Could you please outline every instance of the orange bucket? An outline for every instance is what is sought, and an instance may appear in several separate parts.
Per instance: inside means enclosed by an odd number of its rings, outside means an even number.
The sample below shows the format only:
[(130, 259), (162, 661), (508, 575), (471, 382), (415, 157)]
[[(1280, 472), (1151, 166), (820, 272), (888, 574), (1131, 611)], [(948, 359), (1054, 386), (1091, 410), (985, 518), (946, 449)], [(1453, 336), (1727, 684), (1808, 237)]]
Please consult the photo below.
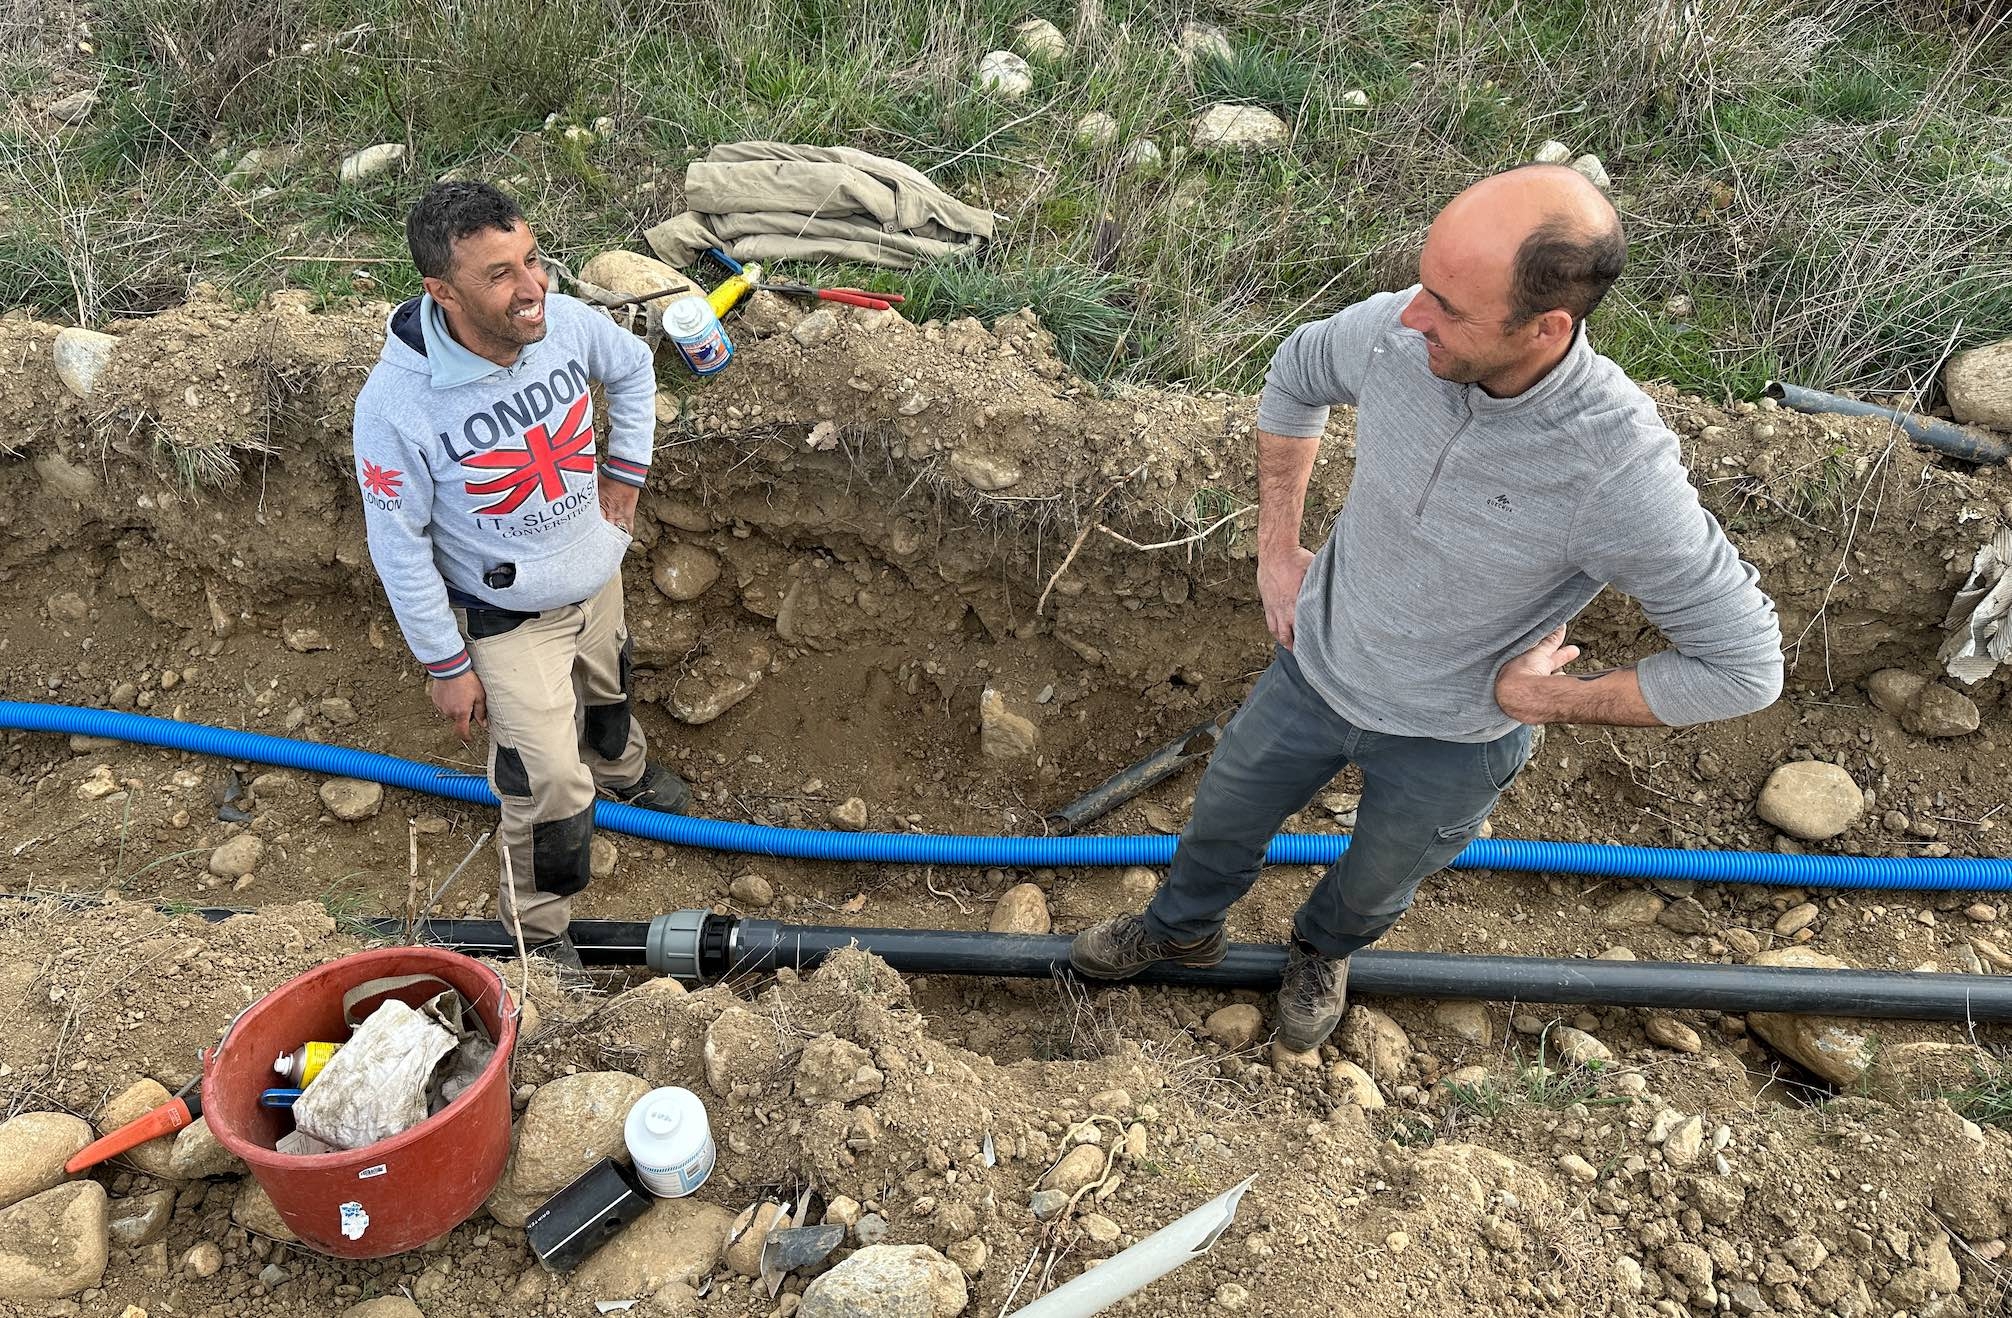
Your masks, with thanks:
[[(510, 1063), (517, 1032), (517, 1013), (499, 971), (479, 961), (445, 950), (417, 946), (375, 950), (342, 957), (287, 982), (244, 1011), (204, 1059), (203, 1110), (211, 1131), (223, 1146), (246, 1163), (288, 1227), (309, 1247), (341, 1258), (375, 1258), (400, 1253), (438, 1238), (472, 1216), (494, 1190), (509, 1155), (512, 1116)], [(311, 1040), (347, 1038), (343, 1001), (346, 992), (371, 980), (429, 974), (456, 988), (481, 1019), (497, 1046), (494, 1056), (473, 1085), (436, 1113), (405, 1132), (358, 1150), (310, 1156), (281, 1155), (274, 1146), (293, 1126), (287, 1111), (260, 1106), (260, 1094), (273, 1085), (272, 1059)], [(385, 994), (415, 1007), (441, 990), (422, 982)]]

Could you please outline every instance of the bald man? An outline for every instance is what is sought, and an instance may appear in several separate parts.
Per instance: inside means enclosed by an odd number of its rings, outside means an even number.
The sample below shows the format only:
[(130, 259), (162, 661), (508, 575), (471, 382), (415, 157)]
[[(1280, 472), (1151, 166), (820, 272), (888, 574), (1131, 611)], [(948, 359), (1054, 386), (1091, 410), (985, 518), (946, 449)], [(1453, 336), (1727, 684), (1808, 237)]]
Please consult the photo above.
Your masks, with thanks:
[[(1772, 603), (1689, 484), (1678, 443), (1644, 393), (1587, 342), (1584, 322), (1621, 272), (1627, 251), (1618, 216), (1596, 188), (1569, 169), (1536, 165), (1484, 180), (1450, 202), (1429, 230), (1414, 288), (1379, 295), (1293, 333), (1273, 357), (1258, 411), (1258, 586), (1276, 651), (1210, 761), (1168, 876), (1144, 914), (1117, 916), (1078, 935), (1070, 959), (1085, 976), (1122, 980), (1158, 963), (1205, 967), (1223, 958), (1226, 911), (1255, 883), (1269, 838), (1349, 763), (1365, 784), (1352, 842), (1297, 911), (1275, 1022), (1278, 1045), (1299, 1052), (1318, 1047), (1342, 1018), (1349, 955), (1381, 938), (1409, 906), (1420, 883), (1467, 847), (1529, 756), (1533, 727), (1551, 722), (1681, 727), (1759, 711), (1779, 696), (1782, 639)], [(1673, 646), (1626, 668), (1567, 675), (1579, 649), (1565, 643), (1565, 626), (1607, 583), (1636, 598)], [(1305, 492), (1332, 405), (1357, 406), (1355, 470), (1345, 506), (1317, 555), (1300, 543)]]

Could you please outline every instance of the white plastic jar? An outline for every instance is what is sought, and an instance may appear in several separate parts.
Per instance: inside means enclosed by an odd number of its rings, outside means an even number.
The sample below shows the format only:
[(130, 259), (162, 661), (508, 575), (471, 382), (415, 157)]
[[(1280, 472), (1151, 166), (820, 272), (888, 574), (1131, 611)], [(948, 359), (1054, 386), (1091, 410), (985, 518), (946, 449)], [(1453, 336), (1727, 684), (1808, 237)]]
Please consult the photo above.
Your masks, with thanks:
[(707, 1179), (715, 1163), (716, 1149), (704, 1104), (692, 1091), (668, 1086), (650, 1091), (632, 1107), (625, 1124), (625, 1141), (639, 1179), (652, 1194), (669, 1199), (691, 1194)]

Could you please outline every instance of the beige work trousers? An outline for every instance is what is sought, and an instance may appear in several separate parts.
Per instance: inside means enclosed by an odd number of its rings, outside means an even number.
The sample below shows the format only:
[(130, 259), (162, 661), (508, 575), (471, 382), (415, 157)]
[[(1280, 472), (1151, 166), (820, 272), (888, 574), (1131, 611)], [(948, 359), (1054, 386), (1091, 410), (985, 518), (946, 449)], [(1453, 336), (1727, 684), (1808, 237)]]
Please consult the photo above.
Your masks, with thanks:
[(485, 689), (489, 724), (488, 782), (502, 804), (496, 841), (501, 869), (498, 912), (506, 924), (519, 919), (527, 946), (555, 937), (567, 930), (572, 897), (588, 885), (597, 787), (618, 795), (640, 783), (647, 770), (645, 733), (633, 713), (630, 646), (625, 624), (621, 578), (618, 573), (591, 599), (526, 617), (471, 609), (460, 615), (473, 666)]

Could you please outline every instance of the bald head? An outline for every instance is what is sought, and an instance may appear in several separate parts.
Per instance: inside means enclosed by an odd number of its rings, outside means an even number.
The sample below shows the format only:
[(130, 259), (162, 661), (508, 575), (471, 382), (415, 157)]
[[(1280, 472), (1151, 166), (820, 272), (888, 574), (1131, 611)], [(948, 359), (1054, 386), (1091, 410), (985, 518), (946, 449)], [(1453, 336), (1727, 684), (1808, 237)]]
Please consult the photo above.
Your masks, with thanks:
[(1576, 324), (1591, 313), (1620, 274), (1627, 255), (1618, 213), (1600, 190), (1576, 171), (1557, 165), (1529, 165), (1481, 180), (1454, 198), (1435, 220), (1429, 240), (1447, 248), (1446, 256), (1500, 293), (1507, 320), (1519, 324), (1553, 309), (1565, 310)]
[(1478, 384), (1498, 395), (1514, 394), (1545, 373), (1569, 351), (1580, 322), (1595, 309), (1621, 272), (1627, 252), (1617, 213), (1597, 188), (1570, 168), (1531, 165), (1488, 178), (1466, 189), (1443, 209), (1432, 225), (1419, 264), (1420, 291), (1408, 305), (1401, 322), (1426, 338), (1431, 369), (1446, 380)]

